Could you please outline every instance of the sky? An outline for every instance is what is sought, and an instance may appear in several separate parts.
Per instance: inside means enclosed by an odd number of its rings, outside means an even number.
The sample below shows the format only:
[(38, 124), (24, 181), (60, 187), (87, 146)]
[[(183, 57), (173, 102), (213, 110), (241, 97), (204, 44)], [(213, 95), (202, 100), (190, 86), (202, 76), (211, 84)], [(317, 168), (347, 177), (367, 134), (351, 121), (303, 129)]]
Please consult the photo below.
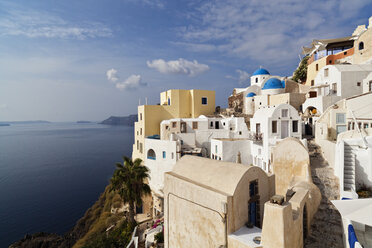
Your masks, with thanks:
[(261, 66), (269, 70), (272, 75), (291, 76), (299, 62), (302, 47), (310, 44), (313, 39), (335, 38), (351, 35), (357, 25), (367, 24), (372, 10), (372, 2), (368, 0), (218, 0), (214, 1), (190, 0), (63, 0), (24, 0), (12, 1), (0, 0), (0, 121), (42, 120), (55, 121), (76, 121), (81, 120), (100, 121), (112, 115), (123, 116), (136, 113), (138, 104), (144, 104), (147, 97), (148, 104), (159, 104), (160, 92), (170, 89), (203, 89), (216, 91), (216, 105), (227, 107), (227, 98), (235, 87), (247, 87), (252, 73)]

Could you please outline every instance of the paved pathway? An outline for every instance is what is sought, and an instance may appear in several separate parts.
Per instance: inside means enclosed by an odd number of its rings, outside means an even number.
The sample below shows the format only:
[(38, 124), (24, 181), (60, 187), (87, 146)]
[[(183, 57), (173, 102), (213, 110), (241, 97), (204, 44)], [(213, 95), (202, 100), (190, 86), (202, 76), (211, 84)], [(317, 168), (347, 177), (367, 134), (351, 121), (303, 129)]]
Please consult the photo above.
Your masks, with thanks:
[(339, 213), (330, 201), (339, 198), (339, 184), (338, 180), (334, 175), (333, 169), (328, 164), (321, 154), (321, 148), (311, 139), (308, 144), (309, 150), (311, 169), (312, 177), (314, 184), (316, 184), (320, 190), (322, 195), (322, 199), (318, 210), (314, 217), (311, 227), (311, 234), (305, 241), (304, 248), (343, 248), (342, 234), (343, 232), (341, 218)]

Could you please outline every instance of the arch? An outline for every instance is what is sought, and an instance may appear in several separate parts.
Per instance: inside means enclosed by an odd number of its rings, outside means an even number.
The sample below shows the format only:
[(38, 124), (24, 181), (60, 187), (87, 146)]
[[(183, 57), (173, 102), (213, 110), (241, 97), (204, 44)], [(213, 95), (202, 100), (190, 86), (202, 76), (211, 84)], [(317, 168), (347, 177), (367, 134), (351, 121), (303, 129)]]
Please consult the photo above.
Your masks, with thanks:
[(364, 48), (364, 42), (359, 42), (359, 50), (363, 50)]
[(154, 150), (153, 149), (149, 149), (147, 153), (147, 159), (156, 160), (156, 154)]

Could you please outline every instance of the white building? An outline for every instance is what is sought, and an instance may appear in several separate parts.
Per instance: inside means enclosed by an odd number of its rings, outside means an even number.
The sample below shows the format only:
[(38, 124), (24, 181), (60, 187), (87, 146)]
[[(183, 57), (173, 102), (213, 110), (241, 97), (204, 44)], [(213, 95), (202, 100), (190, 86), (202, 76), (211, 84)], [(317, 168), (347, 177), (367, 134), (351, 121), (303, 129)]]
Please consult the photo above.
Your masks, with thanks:
[[(277, 142), (287, 137), (292, 137), (300, 139), (302, 138), (302, 121), (296, 109), (292, 106), (288, 104), (281, 104), (277, 106), (268, 106), (258, 109), (253, 117), (250, 121), (251, 131), (257, 139), (251, 143), (251, 153), (253, 164), (260, 167), (267, 172), (271, 172), (271, 165), (272, 161), (271, 156), (271, 148), (276, 145)], [(304, 142), (306, 147), (306, 141), (302, 141)]]
[(172, 170), (178, 159), (185, 155), (193, 155), (205, 157), (209, 157), (211, 152), (210, 141), (214, 138), (245, 138), (249, 136), (249, 132), (243, 117), (230, 117), (226, 118), (220, 117), (211, 117), (201, 116), (198, 118), (179, 118), (162, 121), (160, 125), (160, 136), (150, 136), (145, 139), (145, 165), (150, 169), (150, 175), (149, 184), (153, 193), (154, 216), (163, 212), (163, 201), (164, 173)]
[(330, 106), (339, 100), (363, 93), (363, 88), (369, 88), (369, 82), (362, 85), (363, 80), (372, 72), (372, 65), (370, 64), (357, 65), (343, 64), (339, 64), (337, 65), (329, 65), (322, 68), (317, 74), (314, 81), (315, 81), (314, 86), (311, 87), (308, 98), (303, 105), (304, 112), (308, 109), (312, 110), (316, 109), (315, 113), (321, 114)]

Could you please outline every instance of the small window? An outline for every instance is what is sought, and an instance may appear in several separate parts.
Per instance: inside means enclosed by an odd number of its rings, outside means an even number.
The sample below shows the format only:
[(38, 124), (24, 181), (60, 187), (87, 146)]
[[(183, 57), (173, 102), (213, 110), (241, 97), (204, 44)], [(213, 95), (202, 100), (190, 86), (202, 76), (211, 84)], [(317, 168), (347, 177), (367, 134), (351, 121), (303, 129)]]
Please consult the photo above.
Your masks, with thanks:
[(344, 52), (344, 55), (347, 55), (347, 52)]
[(172, 122), (172, 128), (176, 128), (177, 126), (177, 122)]
[(162, 153), (163, 159), (167, 158), (166, 157), (166, 152), (164, 150)]
[(320, 70), (319, 69), (319, 67), (317, 63), (316, 65), (316, 71)]
[(181, 145), (185, 144), (184, 143), (183, 140), (180, 140)]
[(137, 130), (137, 135), (139, 135), (139, 132)]
[(167, 126), (166, 124), (165, 129), (168, 130), (169, 128), (168, 124)]
[(198, 122), (193, 122), (192, 125), (193, 125), (193, 129), (198, 129)]
[(364, 48), (364, 44), (365, 43), (361, 42), (359, 44), (359, 50), (363, 50)]
[(171, 101), (169, 97), (168, 100), (168, 105), (171, 105)]
[(156, 155), (154, 150), (153, 149), (149, 149), (147, 153), (147, 158), (152, 160), (156, 160)]
[(292, 121), (292, 129), (293, 133), (297, 133), (298, 131), (298, 121), (296, 120), (294, 121)]
[(369, 127), (368, 124), (369, 123), (363, 123), (363, 128), (366, 129)]
[(288, 117), (288, 109), (282, 109), (282, 117)]
[(171, 155), (171, 159), (174, 159), (174, 153), (172, 151)]
[(137, 147), (137, 150), (139, 150), (139, 140), (137, 140), (137, 145), (136, 143)]
[(140, 120), (142, 120), (142, 113), (140, 113)]
[(140, 128), (140, 135), (142, 135), (142, 128)]
[(215, 157), (213, 153), (212, 155), (212, 159), (216, 158)]
[(239, 131), (239, 135), (242, 135), (242, 133), (243, 132)]
[(213, 122), (210, 122), (210, 127), (213, 127)]
[(255, 80), (256, 82), (257, 84), (258, 82), (258, 78), (257, 76)]
[(329, 64), (332, 64), (332, 60), (329, 60)]
[(351, 130), (352, 126), (352, 123), (350, 122), (348, 122), (348, 130)]
[(207, 105), (207, 97), (202, 97), (201, 101), (202, 103), (202, 105)]
[(357, 82), (357, 86), (361, 86), (361, 82)]
[(327, 77), (328, 77), (329, 71), (329, 70), (327, 67), (324, 71), (324, 76)]
[(223, 126), (225, 126), (225, 122), (223, 122)]
[(219, 146), (215, 145), (215, 153), (218, 153), (218, 147)]
[(311, 86), (314, 86), (314, 80), (311, 80)]
[(346, 116), (345, 118), (346, 114), (344, 113), (336, 113), (336, 124), (345, 124), (346, 122)]
[(361, 129), (362, 123), (360, 122), (358, 122), (358, 126), (360, 130)]
[(142, 155), (143, 151), (143, 143), (140, 143), (140, 152)]
[(277, 133), (277, 121), (272, 121), (272, 133)]

